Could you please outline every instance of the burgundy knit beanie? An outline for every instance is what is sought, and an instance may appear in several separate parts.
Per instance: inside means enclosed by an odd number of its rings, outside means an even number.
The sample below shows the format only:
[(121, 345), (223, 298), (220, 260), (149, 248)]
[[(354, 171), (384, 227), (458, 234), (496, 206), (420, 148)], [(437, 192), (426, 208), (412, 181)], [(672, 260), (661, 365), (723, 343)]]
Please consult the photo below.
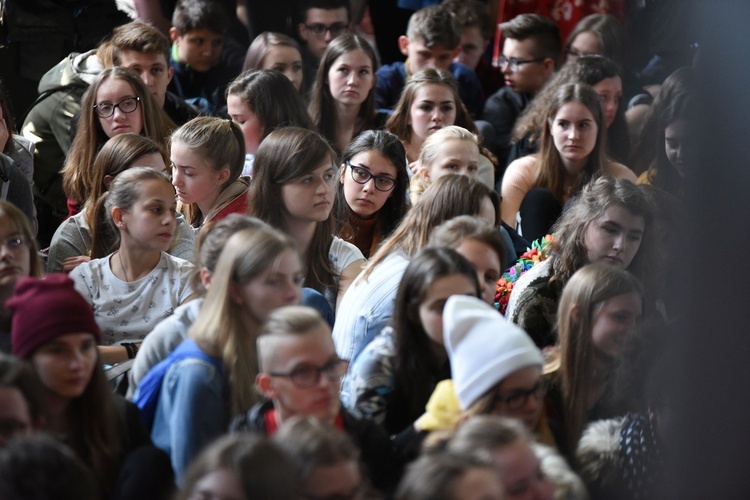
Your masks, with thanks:
[(74, 288), (73, 281), (65, 274), (48, 274), (45, 278), (25, 277), (17, 283), (14, 294), (5, 304), (12, 312), (11, 332), (12, 354), (24, 358), (29, 356), (42, 345), (56, 337), (72, 333), (92, 333), (98, 342), (100, 338), (100, 330), (95, 321), (92, 307)]

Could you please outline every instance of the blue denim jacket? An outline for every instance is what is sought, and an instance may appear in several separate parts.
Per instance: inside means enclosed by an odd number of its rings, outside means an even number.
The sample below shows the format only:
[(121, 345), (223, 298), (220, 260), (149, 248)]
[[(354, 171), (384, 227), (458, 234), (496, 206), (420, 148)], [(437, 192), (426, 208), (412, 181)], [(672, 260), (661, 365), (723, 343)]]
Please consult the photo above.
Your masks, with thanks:
[(176, 480), (179, 484), (187, 467), (203, 448), (217, 437), (226, 432), (229, 419), (228, 394), (228, 383), (215, 367), (208, 362), (197, 358), (187, 358), (175, 362), (166, 373), (160, 393), (151, 435), (154, 445), (168, 453), (170, 457)]

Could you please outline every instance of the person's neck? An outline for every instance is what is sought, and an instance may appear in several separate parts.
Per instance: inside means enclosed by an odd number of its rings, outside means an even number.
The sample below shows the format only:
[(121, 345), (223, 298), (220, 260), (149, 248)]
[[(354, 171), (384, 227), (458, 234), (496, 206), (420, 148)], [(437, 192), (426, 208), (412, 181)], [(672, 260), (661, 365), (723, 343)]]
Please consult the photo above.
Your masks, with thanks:
[(306, 255), (312, 242), (317, 226), (317, 222), (313, 221), (300, 221), (287, 219), (285, 222), (286, 231), (297, 243), (302, 252), (303, 255)]
[(134, 282), (148, 275), (158, 263), (161, 256), (161, 251), (157, 250), (140, 248), (130, 245), (121, 243), (120, 248), (112, 256), (110, 262), (110, 267), (113, 273), (121, 280), (127, 282)]
[(200, 211), (204, 223), (207, 216), (211, 211), (220, 195), (222, 191), (219, 187), (218, 189), (209, 196), (207, 198), (196, 203)]
[[(297, 415), (298, 414), (292, 413), (286, 413), (276, 400), (274, 400), (274, 405), (276, 422), (278, 427), (280, 427), (287, 420)], [(340, 412), (340, 408), (339, 411), (335, 414), (331, 416), (322, 417), (319, 415), (313, 415), (317, 418), (331, 425), (334, 425), (339, 412)]]
[(407, 160), (410, 163), (417, 161), (420, 151), (424, 141), (413, 134), (410, 141), (404, 144), (406, 152)]
[(360, 105), (351, 105), (343, 104), (339, 102), (335, 102), (336, 112), (336, 124), (335, 133), (337, 146), (342, 152), (354, 136), (357, 118), (360, 110)]
[(577, 181), (584, 169), (587, 161), (588, 161), (588, 157), (583, 159), (573, 161), (565, 159), (561, 159), (565, 170), (565, 177), (566, 181), (577, 182)]
[(45, 387), (44, 392), (44, 396), (46, 411), (45, 417), (46, 429), (51, 432), (59, 434), (66, 434), (69, 426), (68, 421), (68, 410), (70, 406), (71, 400), (60, 396)]

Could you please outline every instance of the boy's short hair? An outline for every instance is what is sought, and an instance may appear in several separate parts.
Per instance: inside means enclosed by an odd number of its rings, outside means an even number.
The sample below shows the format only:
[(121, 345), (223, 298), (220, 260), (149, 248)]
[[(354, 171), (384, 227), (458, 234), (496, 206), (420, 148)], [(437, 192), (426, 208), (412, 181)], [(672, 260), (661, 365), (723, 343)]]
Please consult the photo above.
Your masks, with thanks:
[(127, 50), (142, 53), (160, 53), (164, 55), (167, 62), (170, 60), (170, 40), (161, 31), (149, 24), (141, 21), (134, 21), (118, 27), (113, 30), (110, 42), (113, 50), (112, 54), (114, 65), (119, 66), (121, 62), (121, 52)]
[(554, 60), (557, 67), (562, 50), (562, 42), (559, 29), (553, 20), (545, 16), (534, 14), (521, 14), (506, 22), (499, 24), (503, 37), (521, 41), (530, 38), (535, 40), (535, 46), (532, 51), (535, 58), (544, 57), (548, 57)]
[(427, 48), (431, 48), (436, 45), (441, 45), (448, 49), (454, 49), (458, 47), (460, 43), (461, 29), (457, 20), (451, 11), (440, 5), (434, 5), (419, 10), (410, 17), (407, 29), (407, 36), (410, 41), (422, 40)]
[(322, 325), (328, 328), (328, 324), (315, 309), (305, 306), (286, 306), (273, 311), (269, 316), (257, 340), (257, 348), (260, 371), (265, 372), (270, 365), (276, 349), (275, 340), (280, 337), (293, 336), (304, 336)]
[(304, 23), (307, 16), (307, 12), (311, 9), (334, 10), (346, 8), (347, 17), (351, 22), (351, 8), (349, 0), (302, 0), (300, 3), (299, 14), (300, 18), (300, 22)]
[(218, 2), (203, 0), (180, 0), (176, 6), (172, 18), (172, 24), (180, 36), (184, 35), (190, 31), (198, 29), (205, 29), (213, 32), (217, 34), (225, 34), (229, 20), (228, 16), (224, 9)]
[(493, 37), (494, 31), (494, 24), (489, 15), (489, 11), (487, 5), (477, 0), (446, 0), (441, 5), (452, 12), (456, 18), (461, 30), (465, 30), (475, 26), (479, 28), (482, 36), (485, 40), (489, 40)]

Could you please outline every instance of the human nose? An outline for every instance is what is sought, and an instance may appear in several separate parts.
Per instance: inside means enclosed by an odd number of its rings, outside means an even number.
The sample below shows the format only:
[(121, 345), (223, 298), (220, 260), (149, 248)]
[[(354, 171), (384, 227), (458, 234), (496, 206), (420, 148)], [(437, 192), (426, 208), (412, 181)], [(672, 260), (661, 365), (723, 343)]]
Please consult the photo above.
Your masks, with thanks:
[(143, 71), (140, 75), (141, 79), (147, 87), (151, 87), (153, 83), (151, 75), (149, 71)]
[(14, 253), (11, 247), (6, 243), (2, 243), (1, 245), (0, 243), (0, 260), (12, 259), (14, 257)]
[(333, 32), (331, 28), (326, 28), (325, 32), (324, 33), (324, 40), (328, 43), (333, 40), (334, 37)]

